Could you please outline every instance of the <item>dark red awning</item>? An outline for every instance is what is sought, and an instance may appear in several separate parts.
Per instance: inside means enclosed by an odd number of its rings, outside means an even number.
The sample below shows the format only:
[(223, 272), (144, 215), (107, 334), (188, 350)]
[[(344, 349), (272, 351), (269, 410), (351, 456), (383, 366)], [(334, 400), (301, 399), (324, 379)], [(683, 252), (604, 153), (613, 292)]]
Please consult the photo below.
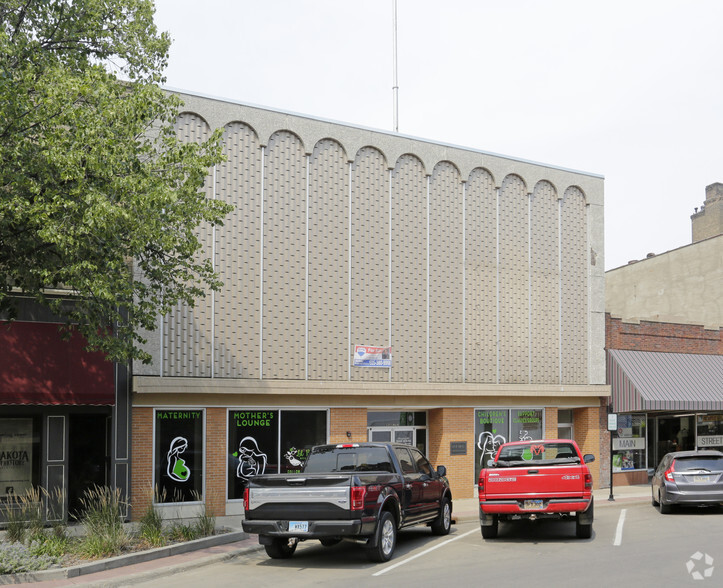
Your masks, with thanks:
[(74, 333), (68, 341), (62, 341), (58, 324), (30, 322), (0, 322), (0, 404), (43, 405), (113, 405), (115, 401), (114, 376), (114, 364), (105, 360), (102, 352), (88, 352), (84, 350), (85, 340), (79, 333)]

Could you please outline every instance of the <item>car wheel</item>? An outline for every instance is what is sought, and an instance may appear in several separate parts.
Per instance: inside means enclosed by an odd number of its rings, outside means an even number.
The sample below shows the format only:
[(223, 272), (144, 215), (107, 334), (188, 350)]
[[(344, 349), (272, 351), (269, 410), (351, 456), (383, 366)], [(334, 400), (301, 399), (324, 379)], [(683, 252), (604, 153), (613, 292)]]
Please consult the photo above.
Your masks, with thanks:
[(659, 505), (658, 499), (657, 501), (655, 497), (655, 493), (654, 488), (651, 493), (652, 495), (652, 504), (655, 508), (656, 507)]
[(286, 559), (291, 557), (295, 551), (298, 544), (298, 539), (294, 538), (277, 537), (273, 539), (272, 543), (264, 546), (268, 556), (274, 559)]
[(663, 514), (671, 514), (672, 512), (672, 505), (664, 503), (664, 497), (663, 499), (662, 492), (659, 496), (659, 505), (660, 513)]
[(431, 524), (432, 533), (436, 535), (445, 535), (449, 534), (451, 528), (452, 510), (449, 499), (443, 499), (438, 518)]
[[(589, 508), (585, 513), (578, 513), (576, 516), (576, 537), (582, 539), (587, 539), (591, 538), (592, 534), (594, 511), (594, 503), (591, 503)], [(581, 522), (583, 514), (586, 521), (590, 522)]]
[(499, 522), (498, 515), (489, 515), (493, 521), (491, 525), (485, 525), (481, 526), (481, 531), (483, 539), (495, 539), (498, 535)]
[(394, 516), (388, 511), (384, 511), (381, 515), (377, 530), (376, 544), (367, 548), (367, 555), (370, 560), (376, 562), (385, 562), (390, 560), (394, 552), (396, 544), (397, 531)]
[(328, 538), (324, 538), (320, 539), (320, 542), (322, 546), (328, 547), (336, 545), (341, 542), (341, 539), (337, 538), (330, 537)]

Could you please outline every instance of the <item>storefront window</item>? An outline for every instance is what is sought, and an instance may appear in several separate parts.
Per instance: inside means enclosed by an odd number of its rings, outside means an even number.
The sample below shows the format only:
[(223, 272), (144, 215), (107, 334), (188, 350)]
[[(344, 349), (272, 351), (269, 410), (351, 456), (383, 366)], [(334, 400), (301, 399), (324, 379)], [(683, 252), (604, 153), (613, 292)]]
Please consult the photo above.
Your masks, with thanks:
[(254, 475), (279, 473), (294, 473), (299, 472), (311, 448), (327, 442), (327, 411), (301, 410), (230, 410), (228, 414), (228, 500), (241, 499), (249, 478)]
[(204, 472), (204, 410), (165, 409), (155, 411), (155, 461), (154, 484), (156, 495), (155, 502), (168, 503), (196, 502), (202, 500)]
[(618, 419), (618, 427), (617, 434), (613, 439), (613, 454), (612, 458), (613, 472), (617, 472), (644, 469), (646, 465), (646, 415), (619, 414)]
[(493, 458), (501, 444), (510, 441), (543, 439), (543, 409), (475, 409), (475, 483), (478, 479), (480, 470), (484, 467), (488, 460)]
[(0, 418), (0, 500), (7, 500), (15, 496), (23, 496), (39, 483), (40, 449), (40, 436), (38, 423), (31, 416), (21, 418)]
[(697, 428), (696, 447), (702, 449), (706, 448), (723, 449), (723, 414), (700, 414), (697, 418)]

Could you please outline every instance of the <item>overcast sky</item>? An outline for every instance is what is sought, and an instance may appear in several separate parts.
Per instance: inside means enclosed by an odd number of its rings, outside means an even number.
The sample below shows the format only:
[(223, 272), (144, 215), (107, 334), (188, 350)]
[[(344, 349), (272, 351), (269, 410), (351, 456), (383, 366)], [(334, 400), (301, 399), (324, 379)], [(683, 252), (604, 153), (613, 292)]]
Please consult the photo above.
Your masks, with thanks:
[[(612, 269), (652, 252), (659, 254), (691, 243), (691, 214), (704, 203), (706, 185), (723, 180), (723, 3), (719, 0), (608, 0), (604, 1), (564, 0), (398, 0), (399, 133), (605, 176), (605, 268)], [(393, 0), (157, 0), (156, 24), (173, 37), (166, 83), (167, 87), (388, 131), (393, 131)]]

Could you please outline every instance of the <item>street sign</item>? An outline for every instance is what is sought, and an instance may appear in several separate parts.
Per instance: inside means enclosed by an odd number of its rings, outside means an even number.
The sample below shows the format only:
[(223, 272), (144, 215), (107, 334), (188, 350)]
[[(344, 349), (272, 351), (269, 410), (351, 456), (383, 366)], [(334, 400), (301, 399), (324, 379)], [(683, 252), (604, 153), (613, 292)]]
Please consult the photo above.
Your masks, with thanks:
[(608, 431), (616, 431), (618, 427), (617, 420), (618, 422), (618, 417), (617, 413), (610, 413), (612, 414), (608, 414), (608, 425), (607, 427)]

